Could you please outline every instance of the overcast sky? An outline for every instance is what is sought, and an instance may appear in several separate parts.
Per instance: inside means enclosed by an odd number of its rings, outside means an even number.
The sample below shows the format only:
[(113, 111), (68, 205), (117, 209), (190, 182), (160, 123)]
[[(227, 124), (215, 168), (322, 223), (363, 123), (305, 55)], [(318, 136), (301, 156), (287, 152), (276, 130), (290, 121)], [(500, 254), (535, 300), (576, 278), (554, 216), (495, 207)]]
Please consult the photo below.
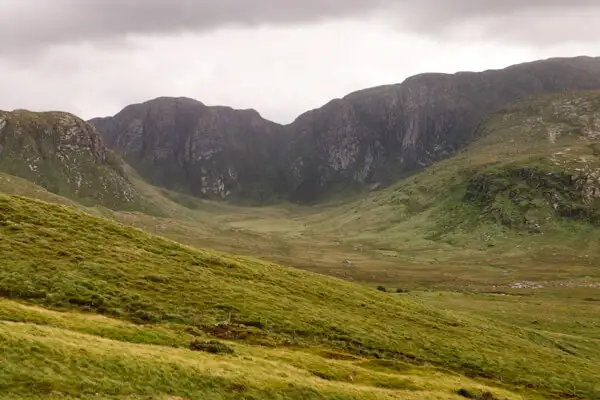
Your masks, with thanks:
[(66, 110), (87, 118), (114, 114), (127, 105), (160, 96), (188, 96), (210, 105), (227, 105), (237, 108), (256, 108), (264, 117), (280, 122), (290, 122), (300, 113), (355, 90), (377, 85), (401, 82), (407, 77), (422, 72), (449, 72), (500, 68), (516, 63), (557, 56), (600, 55), (600, 0), (204, 0), (0, 0), (0, 109)]

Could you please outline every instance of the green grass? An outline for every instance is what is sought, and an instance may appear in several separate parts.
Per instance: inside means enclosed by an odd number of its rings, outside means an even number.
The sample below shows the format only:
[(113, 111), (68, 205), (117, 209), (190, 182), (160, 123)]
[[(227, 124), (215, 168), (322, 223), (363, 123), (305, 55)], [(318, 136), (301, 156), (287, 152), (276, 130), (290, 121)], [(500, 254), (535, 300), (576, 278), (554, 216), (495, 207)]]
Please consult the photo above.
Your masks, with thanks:
[[(424, 398), (452, 399), (460, 388), (492, 392), (498, 397), (523, 398), (517, 394), (472, 380), (426, 367), (413, 367), (400, 370), (378, 367), (378, 363), (359, 357), (341, 360), (324, 357), (301, 349), (258, 347), (220, 341), (221, 345), (234, 349), (234, 354), (214, 354), (189, 350), (187, 344), (196, 337), (174, 326), (144, 327), (113, 319), (72, 312), (57, 312), (4, 300), (0, 304), (2, 319), (0, 323), (0, 361), (0, 393), (3, 398), (27, 399), (48, 398), (84, 398), (117, 399), (129, 398), (176, 399), (390, 399), (398, 398), (415, 399)], [(162, 343), (156, 343), (156, 337), (163, 337)], [(20, 322), (5, 322), (12, 319)], [(165, 332), (170, 332), (167, 340)]]
[[(544, 336), (533, 327), (524, 327), (479, 316), (438, 310), (420, 302), (343, 281), (247, 258), (194, 249), (64, 207), (19, 197), (0, 196), (0, 293), (3, 297), (58, 310), (81, 310), (139, 324), (149, 331), (122, 333), (116, 328), (104, 335), (90, 326), (69, 326), (69, 330), (135, 343), (148, 334), (154, 345), (182, 345), (174, 333), (189, 329), (199, 335), (256, 346), (292, 351), (309, 352), (317, 347), (366, 359), (392, 359), (415, 366), (426, 365), (517, 390), (526, 387), (533, 393), (572, 395), (599, 399), (598, 361), (577, 352), (566, 352), (560, 349), (566, 339)], [(41, 335), (51, 342), (40, 353), (50, 352), (60, 341), (84, 343), (91, 339), (63, 333), (65, 321), (53, 323), (62, 332), (38, 331), (25, 316), (26, 325), (3, 324), (10, 346), (25, 339), (26, 345), (10, 357), (8, 365), (16, 365), (22, 372), (44, 363), (41, 358), (29, 367), (23, 367), (24, 359), (33, 357), (27, 347)], [(181, 390), (203, 390), (188, 382), (190, 375), (185, 369), (178, 370), (176, 380), (183, 379)], [(314, 370), (319, 379), (336, 382), (341, 378), (326, 368)], [(74, 368), (62, 355), (54, 364), (67, 376), (66, 368)], [(133, 369), (143, 381), (154, 368), (145, 364), (140, 371)], [(103, 364), (89, 367), (90, 376), (111, 368)], [(381, 384), (380, 388), (405, 385), (402, 379)], [(125, 372), (119, 367), (106, 378), (112, 380)], [(100, 353), (106, 355), (124, 351), (121, 344), (111, 344), (117, 350)], [(81, 367), (76, 358), (65, 356)]]

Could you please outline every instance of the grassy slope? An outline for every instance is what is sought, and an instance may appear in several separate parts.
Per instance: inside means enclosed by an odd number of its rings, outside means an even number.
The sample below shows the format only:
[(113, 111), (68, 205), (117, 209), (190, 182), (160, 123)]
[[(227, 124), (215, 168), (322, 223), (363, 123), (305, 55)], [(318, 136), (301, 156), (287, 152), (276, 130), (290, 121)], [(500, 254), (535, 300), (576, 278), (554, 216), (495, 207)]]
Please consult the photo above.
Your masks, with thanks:
[(233, 354), (213, 354), (188, 351), (187, 344), (196, 337), (185, 330), (170, 326), (141, 326), (109, 318), (71, 312), (61, 313), (0, 299), (0, 334), (3, 365), (0, 369), (0, 389), (3, 398), (64, 398), (68, 396), (87, 398), (230, 399), (236, 398), (253, 399), (395, 399), (446, 399), (453, 398), (457, 388), (466, 388), (474, 392), (492, 392), (498, 397), (523, 398), (519, 395), (465, 378), (425, 367), (412, 367), (402, 363), (368, 359), (324, 351), (304, 351), (291, 349), (258, 347), (228, 342)]
[[(427, 396), (446, 399), (459, 387), (474, 387), (475, 383), (435, 372), (427, 367), (391, 372), (394, 383), (381, 383), (381, 377), (358, 378), (351, 374), (366, 364), (371, 377), (374, 354), (386, 357), (409, 356), (456, 371), (549, 389), (598, 396), (596, 375), (600, 302), (596, 302), (598, 278), (598, 231), (592, 224), (555, 215), (535, 186), (524, 185), (539, 207), (522, 211), (498, 195), (491, 204), (465, 204), (464, 197), (472, 176), (522, 185), (504, 172), (518, 165), (541, 167), (543, 171), (593, 172), (596, 167), (595, 138), (581, 139), (581, 130), (597, 120), (580, 118), (595, 113), (595, 94), (569, 94), (519, 102), (492, 117), (484, 127), (486, 135), (467, 151), (389, 189), (369, 195), (363, 199), (305, 208), (288, 205), (260, 208), (244, 208), (203, 201), (154, 188), (127, 171), (145, 201), (140, 210), (156, 215), (83, 207), (21, 179), (0, 174), (0, 191), (82, 208), (191, 245), (237, 252), (367, 282), (406, 287), (478, 288), (527, 296), (508, 296), (426, 292), (395, 298), (350, 285), (319, 290), (332, 282), (301, 273), (249, 282), (246, 275), (263, 276), (272, 265), (236, 258), (234, 263), (244, 266), (207, 280), (225, 257), (183, 248), (211, 267), (189, 280), (180, 270), (188, 268), (178, 249), (168, 256), (136, 250), (145, 234), (124, 237), (107, 221), (75, 243), (68, 236), (98, 223), (85, 217), (70, 220), (71, 212), (21, 199), (2, 200), (26, 222), (1, 226), (3, 283), (18, 290), (9, 296), (53, 308), (70, 308), (107, 313), (118, 319), (102, 319), (88, 314), (57, 314), (7, 301), (0, 305), (0, 320), (23, 321), (26, 325), (0, 324), (2, 338), (11, 338), (3, 349), (8, 368), (0, 369), (0, 389), (8, 395), (7, 382), (23, 382), (11, 390), (12, 398), (47, 398), (52, 390), (64, 393), (100, 392), (106, 398), (132, 398), (136, 395), (206, 397), (210, 392), (215, 398), (297, 396), (355, 398)], [(274, 361), (265, 348), (255, 344), (277, 345), (276, 369), (296, 368), (291, 375), (311, 377), (286, 393), (287, 378), (270, 380), (260, 372), (241, 378), (230, 371), (249, 367), (236, 356), (196, 386), (189, 386), (189, 374), (177, 375), (176, 382), (186, 382), (179, 393), (171, 385), (155, 381), (144, 387), (144, 380), (105, 363), (107, 347), (133, 355), (113, 361), (129, 370), (174, 373), (160, 362), (140, 361), (139, 348), (125, 343), (152, 344), (160, 354), (169, 353), (167, 365), (181, 371), (181, 353), (170, 353), (172, 347), (184, 347), (193, 337), (186, 329), (192, 323), (195, 334), (208, 335), (214, 322), (231, 318), (235, 320), (248, 318), (263, 329), (238, 327), (230, 334), (218, 333), (229, 340), (245, 336), (245, 340), (234, 345), (243, 358), (253, 353), (252, 370), (263, 371), (253, 362)], [(498, 206), (517, 222), (524, 216), (542, 221), (543, 236), (531, 234), (522, 226), (504, 227), (493, 212)], [(329, 360), (314, 354), (316, 346), (354, 353), (359, 347), (368, 351), (356, 360)], [(98, 351), (83, 360), (89, 367), (79, 376), (67, 360), (83, 356), (78, 344), (91, 342)], [(193, 372), (193, 380), (215, 368), (211, 356), (185, 352), (203, 372)], [(182, 298), (175, 288), (191, 285), (192, 292), (207, 288), (195, 302), (183, 301), (183, 314), (176, 305)], [(516, 280), (533, 280), (544, 289), (509, 289)], [(167, 280), (144, 272), (170, 263)], [(388, 392), (379, 387), (388, 385), (400, 390), (402, 385), (417, 386), (419, 391)], [(548, 128), (559, 126), (562, 133), (554, 142), (548, 141)], [(571, 103), (566, 116), (548, 105)], [(121, 319), (152, 322), (144, 327), (134, 326)], [(479, 341), (469, 348), (471, 339), (485, 331), (488, 337)], [(290, 278), (305, 283), (286, 291)], [(61, 255), (57, 247), (69, 242), (72, 249)], [(280, 298), (294, 298), (292, 306), (287, 301), (271, 310)], [(108, 381), (95, 382), (89, 376), (109, 375)], [(94, 250), (92, 244), (99, 239), (107, 244)], [(414, 317), (423, 313), (433, 313), (430, 320)], [(575, 368), (571, 374), (560, 378), (561, 370)], [(150, 238), (145, 249), (155, 248), (157, 242)], [(45, 279), (21, 279), (28, 273)], [(44, 350), (34, 358), (30, 347)], [(398, 315), (398, 301), (408, 309)], [(451, 312), (432, 312), (431, 305)], [(47, 331), (30, 325), (48, 325)], [(423, 386), (423, 379), (437, 383)], [(311, 289), (315, 281), (326, 283)], [(445, 217), (450, 209), (455, 219)], [(126, 385), (125, 393), (115, 387)], [(38, 258), (50, 262), (36, 264)]]
[[(3, 297), (58, 309), (75, 309), (161, 327), (169, 332), (179, 332), (187, 326), (200, 335), (211, 335), (248, 344), (279, 347), (285, 352), (323, 348), (355, 354), (366, 359), (387, 358), (413, 364), (426, 364), (516, 387), (522, 385), (547, 393), (553, 392), (599, 398), (598, 360), (577, 346), (581, 339), (564, 338), (559, 341), (536, 330), (481, 318), (439, 311), (396, 295), (387, 294), (338, 280), (245, 258), (228, 256), (194, 249), (67, 208), (22, 198), (2, 195), (0, 199), (0, 249), (1, 253), (0, 292)], [(2, 324), (3, 335), (13, 347), (22, 342), (21, 357), (34, 357), (28, 339), (40, 344), (47, 340), (74, 349), (67, 337), (80, 344), (93, 340), (64, 332), (65, 326), (56, 326), (61, 332), (11, 324)], [(46, 361), (38, 359), (28, 367), (18, 355), (9, 352), (8, 367), (0, 370), (5, 380), (15, 379), (28, 368), (36, 369)], [(88, 378), (111, 369), (104, 364), (97, 368), (80, 361)], [(112, 376), (137, 369), (126, 367), (127, 361), (111, 360), (119, 366)], [(61, 358), (47, 346), (41, 351)], [(565, 342), (573, 344), (568, 352), (562, 349)], [(57, 368), (65, 363), (58, 358), (53, 361)], [(93, 359), (103, 364), (102, 358), (94, 352)], [(185, 376), (186, 369), (172, 367)], [(172, 344), (168, 338), (158, 344)], [(122, 344), (108, 344), (120, 350)], [(37, 334), (51, 339), (35, 339)], [(95, 349), (110, 359), (109, 353)]]

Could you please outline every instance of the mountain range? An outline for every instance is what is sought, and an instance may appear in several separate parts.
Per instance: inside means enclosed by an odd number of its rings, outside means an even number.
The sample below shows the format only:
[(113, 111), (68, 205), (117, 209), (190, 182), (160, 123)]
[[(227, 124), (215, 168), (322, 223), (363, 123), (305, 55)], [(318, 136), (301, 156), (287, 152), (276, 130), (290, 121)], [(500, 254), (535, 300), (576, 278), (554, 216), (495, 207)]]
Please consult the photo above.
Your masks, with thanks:
[(363, 90), (332, 101), (320, 108), (303, 114), (289, 125), (281, 125), (264, 119), (254, 110), (238, 110), (221, 106), (207, 106), (194, 99), (163, 97), (126, 107), (113, 117), (95, 118), (87, 123), (70, 114), (61, 112), (37, 113), (21, 110), (0, 113), (0, 171), (30, 180), (57, 194), (118, 209), (140, 209), (144, 200), (134, 182), (133, 172), (149, 183), (171, 191), (201, 198), (218, 199), (241, 203), (262, 204), (283, 201), (310, 203), (328, 198), (331, 194), (364, 191), (388, 186), (441, 160), (450, 158), (474, 142), (486, 131), (480, 127), (492, 112), (516, 100), (545, 94), (600, 89), (600, 58), (579, 57), (548, 59), (491, 71), (416, 75), (399, 84)]
[(311, 203), (341, 189), (371, 189), (387, 185), (454, 154), (476, 139), (477, 127), (485, 116), (502, 105), (517, 99), (541, 94), (567, 91), (600, 89), (600, 58), (578, 57), (551, 59), (512, 66), (501, 70), (447, 74), (428, 73), (412, 77), (399, 84), (366, 89), (329, 102), (321, 108), (304, 113), (289, 125), (280, 125), (266, 120), (253, 110), (236, 110), (225, 107), (210, 107), (189, 98), (161, 98), (127, 107), (113, 117), (96, 118), (89, 121), (101, 135), (108, 147), (112, 149), (152, 184), (200, 197), (258, 202), (262, 203), (281, 199)]

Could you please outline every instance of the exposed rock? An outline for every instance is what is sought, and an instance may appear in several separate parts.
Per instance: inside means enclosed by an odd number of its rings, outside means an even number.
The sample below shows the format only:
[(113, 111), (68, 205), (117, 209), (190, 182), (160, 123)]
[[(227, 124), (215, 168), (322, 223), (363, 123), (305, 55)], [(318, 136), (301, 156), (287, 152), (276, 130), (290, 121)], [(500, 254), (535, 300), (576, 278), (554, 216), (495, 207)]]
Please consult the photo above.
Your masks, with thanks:
[[(292, 155), (289, 170), (292, 176), (293, 197), (310, 201), (337, 182), (352, 182), (369, 185), (378, 182), (389, 183), (453, 154), (473, 140), (478, 126), (489, 112), (515, 99), (538, 94), (583, 89), (600, 89), (600, 58), (581, 57), (568, 59), (553, 59), (518, 65), (501, 70), (477, 73), (463, 72), (456, 74), (424, 74), (411, 77), (401, 84), (379, 87), (356, 92), (300, 116), (290, 127), (295, 141), (290, 151)], [(589, 132), (600, 132), (597, 126), (599, 118), (588, 122)], [(555, 133), (549, 133), (549, 137), (556, 137)]]
[[(431, 73), (414, 76), (399, 84), (363, 90), (332, 101), (317, 110), (309, 111), (287, 126), (281, 126), (262, 119), (255, 111), (240, 111), (222, 107), (209, 107), (190, 99), (161, 98), (142, 104), (127, 107), (113, 118), (96, 119), (92, 121), (103, 135), (110, 147), (114, 149), (153, 183), (199, 196), (238, 197), (263, 200), (275, 196), (283, 196), (300, 201), (308, 202), (316, 200), (339, 185), (372, 188), (377, 184), (383, 186), (457, 152), (474, 140), (478, 126), (489, 112), (515, 99), (538, 94), (573, 90), (600, 89), (600, 58), (580, 57), (547, 60), (513, 66), (502, 70), (477, 73), (463, 72), (452, 75)], [(598, 118), (587, 122), (588, 137), (600, 135)], [(548, 131), (549, 140), (559, 140), (561, 131)]]
[(127, 107), (113, 118), (99, 118), (91, 121), (102, 134), (108, 146), (114, 149), (145, 178), (154, 184), (202, 197), (228, 198), (232, 195), (265, 201), (284, 189), (281, 166), (283, 135), (281, 126), (263, 119), (255, 110), (236, 110), (226, 107), (208, 107), (197, 101), (186, 98), (170, 98), (166, 97)]
[(70, 114), (58, 112), (36, 113), (23, 110), (11, 112), (0, 111), (0, 171), (27, 179), (40, 185), (52, 192), (69, 197), (115, 207), (137, 203), (138, 194), (123, 172), (119, 159), (105, 147), (93, 126)]

